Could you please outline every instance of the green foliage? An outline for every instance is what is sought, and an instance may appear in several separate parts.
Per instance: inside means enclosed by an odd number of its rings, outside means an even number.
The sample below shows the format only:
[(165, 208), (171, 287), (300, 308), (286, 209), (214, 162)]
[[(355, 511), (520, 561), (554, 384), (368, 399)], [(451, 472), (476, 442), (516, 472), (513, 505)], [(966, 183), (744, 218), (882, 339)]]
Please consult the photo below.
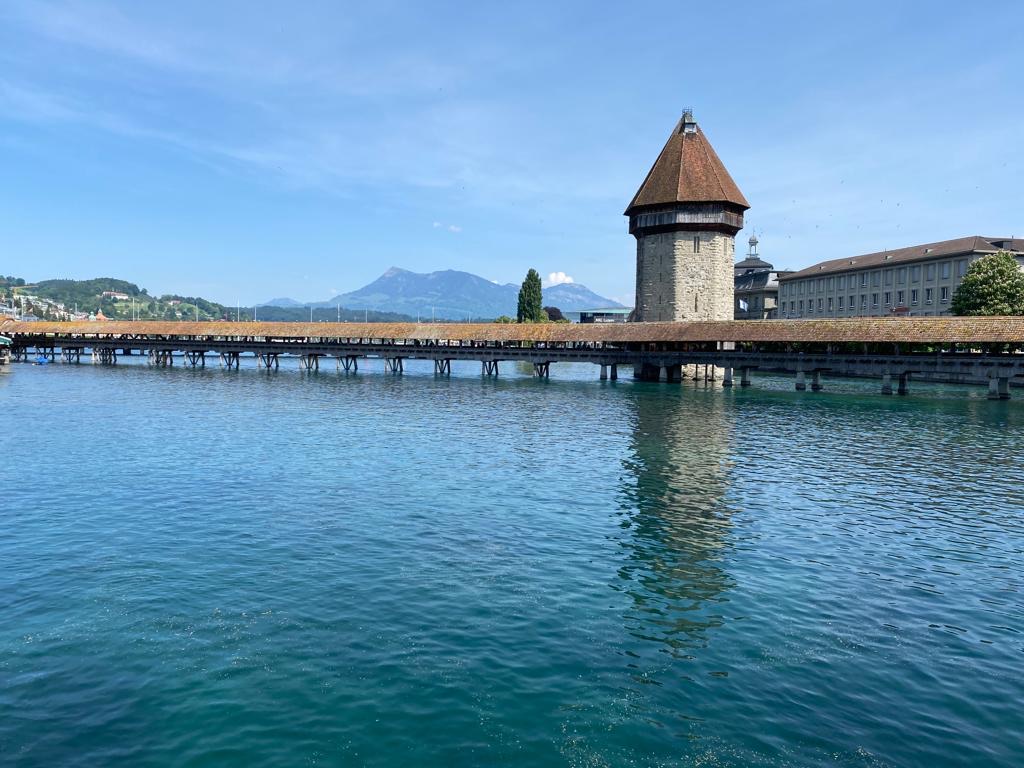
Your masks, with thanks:
[(507, 315), (501, 315), (494, 320), (494, 323), (501, 324), (511, 324), (517, 321)]
[(546, 318), (542, 306), (542, 288), (540, 276), (537, 270), (530, 268), (522, 284), (518, 297), (517, 322), (544, 322)]
[(952, 312), (957, 315), (1024, 315), (1024, 275), (1021, 271), (1016, 260), (1011, 254), (1002, 251), (979, 259), (969, 267), (952, 299)]

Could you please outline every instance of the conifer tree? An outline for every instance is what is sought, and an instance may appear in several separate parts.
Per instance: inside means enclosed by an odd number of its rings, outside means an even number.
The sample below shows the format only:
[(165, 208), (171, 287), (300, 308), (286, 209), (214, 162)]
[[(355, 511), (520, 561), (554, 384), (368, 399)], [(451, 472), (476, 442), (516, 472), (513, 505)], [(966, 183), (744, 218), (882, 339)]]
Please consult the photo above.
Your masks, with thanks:
[(540, 276), (535, 269), (530, 268), (522, 284), (518, 298), (517, 321), (521, 323), (526, 322), (543, 322), (545, 318), (542, 307), (542, 289)]

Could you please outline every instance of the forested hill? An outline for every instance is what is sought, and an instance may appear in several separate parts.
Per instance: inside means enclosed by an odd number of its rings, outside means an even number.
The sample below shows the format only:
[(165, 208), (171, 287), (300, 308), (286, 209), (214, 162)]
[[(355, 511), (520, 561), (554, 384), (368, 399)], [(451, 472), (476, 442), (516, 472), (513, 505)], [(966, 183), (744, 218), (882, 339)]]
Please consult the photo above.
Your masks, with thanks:
[[(97, 278), (85, 280), (53, 279), (30, 284), (21, 278), (0, 276), (0, 301), (24, 307), (26, 313), (44, 319), (60, 320), (100, 312), (109, 319), (219, 320), (230, 319), (253, 320), (255, 308), (229, 306), (200, 297), (166, 294), (154, 296), (136, 284), (115, 278)], [(312, 318), (316, 321), (328, 321), (340, 319), (347, 321), (398, 322), (410, 320), (408, 315), (390, 312), (339, 309), (331, 308), (314, 308)], [(286, 308), (261, 306), (255, 309), (255, 319), (269, 321), (310, 321), (310, 309), (303, 306)]]
[(104, 292), (119, 293), (140, 299), (151, 300), (145, 289), (141, 289), (135, 284), (119, 279), (103, 277), (86, 280), (54, 279), (41, 281), (32, 285), (29, 290), (33, 295), (59, 302), (72, 309), (76, 303), (84, 311), (94, 311), (98, 308)]

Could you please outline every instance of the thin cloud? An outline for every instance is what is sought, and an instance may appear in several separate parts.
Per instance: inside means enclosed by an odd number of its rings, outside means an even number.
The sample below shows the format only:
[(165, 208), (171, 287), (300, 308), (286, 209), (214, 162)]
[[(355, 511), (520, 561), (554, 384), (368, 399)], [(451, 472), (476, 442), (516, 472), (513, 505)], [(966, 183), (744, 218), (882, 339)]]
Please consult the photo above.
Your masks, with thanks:
[(434, 221), (432, 224), (432, 228), (440, 230), (440, 228), (450, 233), (462, 233), (462, 226), (454, 224), (445, 224), (439, 221)]

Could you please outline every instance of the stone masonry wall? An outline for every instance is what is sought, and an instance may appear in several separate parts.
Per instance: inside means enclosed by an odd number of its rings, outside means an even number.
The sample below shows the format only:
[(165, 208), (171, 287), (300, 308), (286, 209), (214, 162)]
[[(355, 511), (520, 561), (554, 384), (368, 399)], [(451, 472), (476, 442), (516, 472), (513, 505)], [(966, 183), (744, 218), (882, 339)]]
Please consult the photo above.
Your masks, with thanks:
[[(636, 320), (647, 321), (733, 320), (734, 284), (734, 237), (720, 233), (703, 231), (680, 231), (639, 237), (637, 245), (637, 277)], [(694, 249), (694, 238), (700, 238), (699, 250)]]

